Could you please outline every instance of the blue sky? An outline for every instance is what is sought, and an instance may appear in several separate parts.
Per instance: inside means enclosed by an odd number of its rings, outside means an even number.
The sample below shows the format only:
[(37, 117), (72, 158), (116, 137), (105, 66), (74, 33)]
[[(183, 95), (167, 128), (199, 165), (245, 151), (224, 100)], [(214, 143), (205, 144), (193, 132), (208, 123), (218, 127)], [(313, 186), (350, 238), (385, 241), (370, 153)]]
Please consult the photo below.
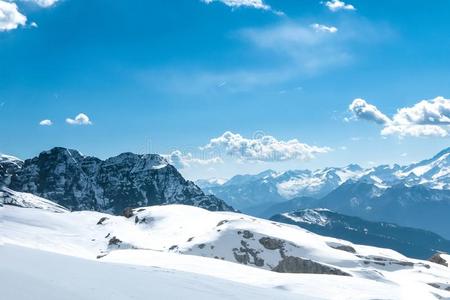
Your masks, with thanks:
[(385, 163), (406, 163), (429, 157), (448, 145), (450, 78), (449, 1), (378, 1), (354, 0), (329, 2), (317, 0), (182, 0), (178, 1), (36, 0), (10, 1), (0, 0), (0, 152), (26, 159), (54, 146), (75, 148), (86, 154), (105, 158), (126, 151), (141, 153), (154, 152), (167, 155), (188, 178), (228, 177), (238, 173), (254, 173), (269, 168), (280, 170), (344, 165), (356, 162), (364, 166)]

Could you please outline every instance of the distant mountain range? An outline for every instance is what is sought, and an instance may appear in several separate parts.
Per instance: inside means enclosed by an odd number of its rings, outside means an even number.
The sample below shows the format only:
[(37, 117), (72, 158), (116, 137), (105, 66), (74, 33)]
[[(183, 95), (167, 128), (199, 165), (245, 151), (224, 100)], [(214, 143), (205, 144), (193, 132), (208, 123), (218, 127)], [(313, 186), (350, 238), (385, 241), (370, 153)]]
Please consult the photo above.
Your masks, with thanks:
[(353, 217), (341, 214), (325, 209), (304, 209), (275, 215), (270, 218), (271, 220), (284, 223), (295, 225), (321, 235), (333, 237), (350, 241), (356, 244), (362, 244), (393, 249), (407, 256), (422, 259), (427, 259), (431, 257), (438, 251), (450, 253), (450, 241), (436, 234), (429, 231), (399, 226), (395, 224), (382, 222), (369, 222), (357, 217)]
[(393, 222), (403, 225), (431, 230), (444, 236), (450, 238), (450, 163), (450, 147), (431, 158), (420, 162), (405, 166), (395, 165), (391, 166), (385, 165), (364, 169), (357, 165), (351, 165), (341, 168), (327, 168), (314, 171), (304, 170), (297, 170), (278, 173), (274, 171), (269, 170), (256, 175), (238, 175), (223, 183), (212, 184), (204, 188), (206, 192), (217, 196), (241, 211), (258, 216), (269, 217), (275, 214), (303, 208), (326, 208), (344, 214), (362, 217), (369, 220)]
[(85, 156), (74, 150), (58, 147), (45, 151), (36, 157), (22, 161), (16, 158), (4, 155), (0, 157), (0, 185), (18, 192), (24, 192), (48, 199), (72, 210), (93, 210), (120, 214), (127, 207), (136, 207), (163, 204), (181, 204), (192, 205), (214, 211), (233, 211), (233, 209), (223, 201), (212, 195), (205, 195), (203, 191), (191, 181), (185, 180), (179, 172), (162, 157), (155, 154), (141, 155), (130, 153), (126, 153), (104, 160), (95, 157)]

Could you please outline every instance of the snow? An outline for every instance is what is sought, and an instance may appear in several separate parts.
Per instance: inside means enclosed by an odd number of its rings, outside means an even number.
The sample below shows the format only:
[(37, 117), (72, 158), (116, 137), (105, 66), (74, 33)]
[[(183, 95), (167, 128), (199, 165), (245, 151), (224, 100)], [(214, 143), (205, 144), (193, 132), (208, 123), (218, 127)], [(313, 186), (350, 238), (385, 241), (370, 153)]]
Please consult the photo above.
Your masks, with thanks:
[(156, 165), (151, 168), (153, 169), (160, 169), (164, 168), (168, 166), (168, 164), (159, 164), (161, 165)]
[(0, 163), (5, 162), (13, 163), (14, 164), (18, 166), (19, 166), (19, 163), (23, 161), (18, 158), (13, 156), (2, 154), (0, 154)]
[[(2, 284), (2, 299), (29, 300), (39, 299), (54, 300), (64, 299), (69, 300), (89, 300), (108, 299), (112, 300), (143, 299), (225, 299), (261, 299), (265, 298), (274, 299), (298, 299), (299, 296), (280, 289), (272, 289), (239, 283), (203, 275), (153, 267), (124, 264), (103, 263), (8, 245), (0, 248), (0, 276)], [(310, 299), (320, 299), (310, 296), (306, 296)]]
[(2, 188), (0, 191), (0, 203), (18, 206), (23, 207), (33, 208), (37, 208), (51, 211), (61, 213), (69, 211), (67, 209), (55, 203), (43, 198), (27, 193), (16, 192), (7, 188)]
[(287, 218), (292, 220), (295, 222), (304, 222), (310, 224), (316, 224), (322, 226), (328, 225), (329, 221), (324, 214), (323, 215), (316, 211), (308, 208), (302, 216), (297, 216), (293, 214), (289, 213), (283, 213), (282, 215)]
[[(240, 214), (227, 212), (210, 212), (199, 208), (180, 205), (154, 206), (134, 210), (136, 215), (130, 219), (91, 211), (56, 213), (49, 208), (27, 208), (5, 205), (0, 211), (0, 236), (4, 245), (0, 248), (0, 280), (7, 290), (2, 287), (2, 297), (9, 299), (139, 299), (146, 297), (161, 299), (173, 299), (180, 296), (189, 299), (403, 299), (436, 299), (434, 294), (450, 300), (450, 292), (428, 285), (433, 282), (445, 286), (450, 283), (450, 269), (442, 266), (408, 258), (392, 250), (352, 244), (348, 242), (317, 235), (295, 226), (285, 225)], [(307, 274), (283, 274), (269, 271), (268, 264), (275, 265), (280, 258), (279, 251), (265, 249), (259, 242), (262, 236), (286, 241), (284, 251), (290, 255), (310, 260), (347, 272), (350, 276)], [(243, 240), (266, 262), (263, 266), (237, 264), (232, 249), (241, 246)], [(356, 255), (330, 246), (340, 244), (349, 245), (356, 250)], [(107, 245), (113, 236), (123, 241), (117, 245)], [(253, 234), (253, 238), (245, 238), (239, 233), (245, 230)], [(408, 262), (408, 267), (394, 262)], [(101, 224), (97, 225), (101, 218), (105, 218)], [(214, 259), (215, 255), (224, 259)], [(376, 263), (386, 262), (385, 266)]]

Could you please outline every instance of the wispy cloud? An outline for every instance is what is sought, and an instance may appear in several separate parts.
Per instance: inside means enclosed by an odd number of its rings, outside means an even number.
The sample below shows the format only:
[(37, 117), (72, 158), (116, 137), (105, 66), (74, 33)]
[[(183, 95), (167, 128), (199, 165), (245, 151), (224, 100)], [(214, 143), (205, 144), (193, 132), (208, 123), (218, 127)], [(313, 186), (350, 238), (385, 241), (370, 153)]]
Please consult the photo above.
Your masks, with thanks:
[(17, 28), (26, 24), (27, 18), (26, 16), (19, 12), (18, 8), (16, 4), (0, 0), (0, 31), (6, 31), (13, 30)]
[(437, 97), (430, 100), (423, 100), (410, 107), (401, 108), (390, 118), (381, 112), (376, 106), (369, 104), (362, 99), (355, 99), (349, 107), (350, 111), (355, 119), (362, 119), (383, 125), (381, 132), (382, 135), (396, 135), (402, 137), (408, 136), (417, 137), (431, 136), (446, 137), (450, 134), (450, 100), (443, 97)]
[(291, 22), (287, 22), (273, 26), (262, 28), (255, 28), (242, 30), (240, 34), (243, 40), (249, 42), (255, 47), (261, 51), (271, 52), (276, 55), (286, 57), (289, 61), (290, 65), (295, 64), (296, 69), (305, 72), (315, 72), (333, 66), (346, 63), (350, 60), (350, 53), (343, 45), (348, 36), (341, 37), (331, 33), (335, 33), (339, 30), (333, 26), (327, 26), (319, 24), (305, 25)]
[(38, 5), (39, 6), (46, 8), (52, 6), (60, 0), (19, 0), (17, 1), (28, 2), (32, 2)]
[(92, 123), (90, 119), (86, 114), (82, 113), (79, 113), (74, 119), (70, 118), (68, 118), (66, 119), (66, 123), (70, 125), (92, 125)]
[(284, 13), (273, 9), (262, 0), (200, 0), (203, 2), (209, 4), (215, 2), (219, 2), (224, 4), (232, 8), (236, 8), (245, 7), (263, 10), (272, 12), (278, 15), (284, 15)]
[(246, 161), (260, 161), (269, 162), (295, 160), (306, 160), (313, 159), (317, 153), (326, 153), (332, 150), (328, 147), (323, 147), (313, 146), (300, 142), (296, 139), (285, 141), (279, 140), (272, 136), (264, 135), (253, 138), (246, 138), (239, 134), (230, 132), (228, 131), (218, 137), (211, 139), (210, 142), (201, 148), (204, 151), (224, 151), (227, 155)]
[(327, 1), (323, 4), (330, 10), (334, 12), (341, 10), (356, 10), (356, 8), (352, 5), (339, 0), (330, 0), (332, 1)]
[(329, 26), (321, 24), (315, 23), (316, 24), (311, 24), (311, 27), (317, 32), (324, 32), (335, 33), (339, 30), (337, 28), (333, 26)]

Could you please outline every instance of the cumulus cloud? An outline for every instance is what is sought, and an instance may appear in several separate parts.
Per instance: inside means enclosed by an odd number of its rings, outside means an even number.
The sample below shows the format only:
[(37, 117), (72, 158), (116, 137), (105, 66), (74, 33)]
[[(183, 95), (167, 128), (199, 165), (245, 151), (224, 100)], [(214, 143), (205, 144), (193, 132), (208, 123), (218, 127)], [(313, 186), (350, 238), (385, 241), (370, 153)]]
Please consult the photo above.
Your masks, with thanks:
[(381, 131), (381, 135), (397, 135), (401, 137), (409, 136), (416, 137), (427, 137), (431, 136), (444, 137), (448, 136), (450, 131), (450, 100), (443, 97), (436, 97), (435, 99), (427, 100), (423, 100), (410, 107), (401, 108), (390, 118), (383, 114), (374, 106), (366, 102), (362, 99), (357, 99), (350, 105), (349, 109), (357, 119), (363, 119), (375, 122), (385, 126)]
[(423, 100), (411, 107), (403, 108), (399, 110), (393, 119), (395, 123), (402, 124), (411, 124), (409, 123), (424, 125), (450, 125), (450, 100), (446, 99), (442, 97), (438, 97), (431, 100)]
[(91, 125), (92, 123), (87, 115), (83, 113), (79, 113), (74, 119), (70, 118), (68, 118), (66, 119), (66, 123), (70, 125)]
[(40, 120), (39, 125), (44, 126), (52, 126), (53, 124), (53, 122), (52, 121), (48, 119), (45, 119), (41, 121)]
[(27, 18), (26, 16), (19, 12), (18, 8), (16, 4), (0, 0), (0, 31), (7, 31), (15, 29), (26, 24)]
[(375, 122), (379, 124), (385, 124), (390, 122), (391, 120), (385, 115), (380, 111), (379, 111), (377, 107), (368, 103), (363, 99), (357, 98), (350, 104), (349, 109), (353, 114), (355, 118)]
[(341, 10), (355, 10), (355, 7), (352, 5), (339, 0), (333, 0), (325, 2), (325, 6), (329, 8), (328, 9), (334, 12)]
[(223, 161), (220, 157), (202, 158), (196, 158), (190, 153), (185, 154), (178, 150), (174, 150), (171, 154), (167, 155), (164, 155), (167, 161), (178, 169), (181, 169), (190, 167), (194, 165), (199, 165), (204, 166), (214, 164), (218, 164), (223, 163)]
[(301, 160), (313, 159), (315, 154), (331, 152), (331, 149), (327, 147), (323, 147), (311, 146), (300, 142), (296, 139), (285, 141), (278, 140), (271, 136), (264, 135), (253, 139), (249, 139), (237, 134), (230, 132), (226, 132), (219, 137), (211, 139), (209, 143), (203, 147), (200, 148), (205, 151), (225, 151), (227, 155), (233, 156), (243, 160), (252, 161), (263, 161), (267, 162), (292, 160), (296, 159)]
[(336, 33), (339, 30), (336, 27), (332, 26), (327, 26), (322, 24), (314, 23), (316, 24), (312, 24), (311, 26), (315, 31), (320, 32)]

